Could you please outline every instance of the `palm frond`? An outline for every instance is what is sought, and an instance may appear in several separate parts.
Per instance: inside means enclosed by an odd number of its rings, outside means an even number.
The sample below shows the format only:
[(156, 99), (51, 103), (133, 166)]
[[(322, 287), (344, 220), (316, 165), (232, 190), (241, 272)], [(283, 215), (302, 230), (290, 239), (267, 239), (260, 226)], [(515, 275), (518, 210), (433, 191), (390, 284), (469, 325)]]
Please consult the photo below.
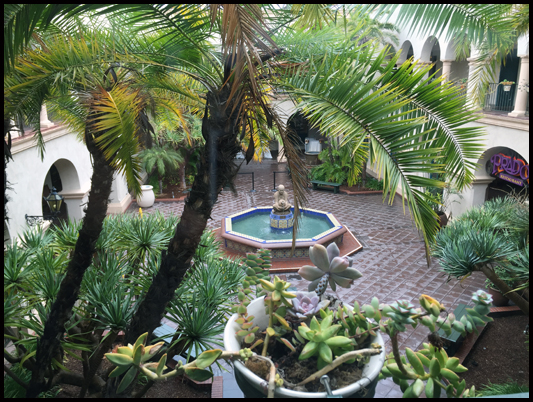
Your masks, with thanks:
[(293, 94), (298, 103), (296, 108), (305, 115), (313, 125), (332, 138), (340, 138), (344, 144), (352, 143), (355, 153), (367, 137), (370, 141), (370, 160), (384, 177), (384, 198), (388, 196), (391, 203), (397, 190), (401, 191), (417, 227), (421, 229), (427, 246), (432, 243), (437, 231), (436, 215), (425, 202), (426, 196), (420, 188), (445, 186), (443, 182), (427, 178), (429, 174), (446, 172), (449, 180), (454, 180), (462, 187), (473, 180), (473, 160), (477, 160), (482, 150), (479, 140), (481, 129), (460, 127), (466, 122), (475, 121), (475, 116), (466, 108), (464, 99), (457, 99), (458, 93), (452, 87), (429, 82), (430, 78), (425, 78), (430, 68), (419, 69), (407, 62), (397, 71), (393, 71), (398, 55), (391, 60), (385, 60), (386, 48), (377, 54), (369, 44), (357, 45), (346, 43), (345, 50), (334, 57), (311, 58), (305, 69), (301, 67), (285, 74), (281, 84)]
[(136, 116), (140, 113), (144, 106), (138, 91), (132, 93), (127, 86), (116, 85), (110, 92), (101, 87), (93, 95), (92, 108), (94, 115), (89, 115), (88, 124), (92, 129), (92, 134), (97, 145), (102, 148), (105, 156), (116, 170), (124, 174), (129, 187), (133, 190), (135, 195), (140, 194), (141, 166), (140, 158), (136, 155), (140, 152), (139, 138), (137, 133)]

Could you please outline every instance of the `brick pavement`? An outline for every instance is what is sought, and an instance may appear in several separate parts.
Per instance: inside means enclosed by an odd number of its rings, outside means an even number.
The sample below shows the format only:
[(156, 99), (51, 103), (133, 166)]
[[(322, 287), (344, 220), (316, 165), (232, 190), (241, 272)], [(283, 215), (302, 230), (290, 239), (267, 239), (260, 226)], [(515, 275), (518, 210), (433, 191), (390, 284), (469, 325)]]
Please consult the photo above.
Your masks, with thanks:
[[(438, 263), (434, 261), (427, 267), (422, 239), (410, 219), (408, 209), (404, 216), (401, 199), (397, 195), (392, 206), (382, 202), (382, 195), (353, 196), (342, 194), (334, 194), (326, 190), (309, 191), (309, 207), (333, 213), (342, 224), (346, 225), (363, 245), (363, 250), (354, 255), (354, 266), (364, 274), (350, 289), (337, 288), (337, 297), (345, 302), (352, 303), (356, 300), (361, 304), (368, 303), (375, 295), (381, 302), (390, 303), (399, 299), (406, 299), (417, 305), (418, 296), (423, 293), (431, 295), (440, 301), (452, 312), (459, 303), (469, 303), (472, 292), (485, 286), (483, 273), (475, 273), (461, 284), (453, 279), (446, 284), (446, 276), (439, 271)], [(260, 164), (252, 162), (248, 165), (242, 165), (240, 172), (255, 172), (255, 193), (251, 193), (251, 175), (238, 175), (236, 181), (237, 195), (225, 190), (221, 193), (212, 214), (213, 219), (208, 222), (208, 228), (218, 228), (223, 217), (247, 208), (272, 204), (273, 171), (286, 171), (286, 164), (279, 164), (273, 161), (264, 161)], [(399, 335), (400, 347), (406, 346), (416, 350), (426, 341), (429, 330), (425, 327), (420, 327), (415, 330), (411, 329)], [(144, 209), (142, 213), (151, 213), (158, 210), (166, 215), (171, 213), (179, 214), (183, 211), (184, 201), (169, 203), (156, 202), (152, 208)], [(395, 397), (399, 395), (399, 389), (390, 379), (379, 382), (376, 396), (385, 397)], [(287, 174), (276, 174), (276, 184), (285, 184), (292, 202), (292, 186)], [(300, 279), (298, 275), (288, 274), (288, 280), (300, 290), (307, 290), (308, 282)], [(134, 202), (127, 212), (138, 212), (138, 207)], [(387, 352), (390, 352), (390, 341), (385, 335)]]

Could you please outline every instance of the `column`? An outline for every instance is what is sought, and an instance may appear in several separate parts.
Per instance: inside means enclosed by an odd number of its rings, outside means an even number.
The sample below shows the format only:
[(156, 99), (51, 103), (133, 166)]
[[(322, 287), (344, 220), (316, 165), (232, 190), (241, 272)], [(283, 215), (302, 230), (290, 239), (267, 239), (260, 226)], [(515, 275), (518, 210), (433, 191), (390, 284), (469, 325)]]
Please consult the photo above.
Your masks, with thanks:
[(521, 60), (520, 73), (518, 81), (518, 86), (521, 88), (518, 88), (516, 96), (514, 110), (507, 115), (514, 117), (521, 117), (525, 116), (527, 103), (529, 94), (523, 87), (525, 84), (529, 84), (529, 55), (519, 55)]
[(449, 81), (450, 80), (451, 66), (453, 60), (441, 60), (441, 61), (443, 64), (442, 68), (442, 72), (441, 74), (443, 78), (445, 81)]
[(54, 124), (54, 123), (49, 120), (48, 117), (47, 112), (46, 105), (43, 104), (41, 108), (40, 117), (40, 123), (41, 129), (45, 128), (49, 128), (55, 125)]
[(284, 148), (283, 149), (283, 145), (279, 140), (278, 143), (278, 152), (277, 161), (280, 163), (287, 162), (286, 158), (283, 152)]

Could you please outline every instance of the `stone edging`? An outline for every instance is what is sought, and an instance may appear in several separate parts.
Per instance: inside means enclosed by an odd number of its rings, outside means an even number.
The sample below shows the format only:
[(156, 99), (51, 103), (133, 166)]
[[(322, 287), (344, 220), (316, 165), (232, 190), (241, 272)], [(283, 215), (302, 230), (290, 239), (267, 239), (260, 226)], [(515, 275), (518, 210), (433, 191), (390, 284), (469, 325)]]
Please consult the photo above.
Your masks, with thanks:
[(356, 191), (342, 190), (341, 188), (340, 192), (341, 194), (352, 195), (367, 195), (382, 194), (383, 192), (382, 190), (378, 190), (362, 191)]

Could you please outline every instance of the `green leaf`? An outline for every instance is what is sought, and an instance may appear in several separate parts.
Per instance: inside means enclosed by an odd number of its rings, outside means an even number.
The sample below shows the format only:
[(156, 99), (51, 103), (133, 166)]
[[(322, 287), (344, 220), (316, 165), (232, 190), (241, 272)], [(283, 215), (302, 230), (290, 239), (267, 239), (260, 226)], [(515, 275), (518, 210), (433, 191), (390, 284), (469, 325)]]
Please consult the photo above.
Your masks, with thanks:
[(318, 348), (318, 343), (311, 341), (305, 345), (299, 357), (299, 360), (303, 360), (308, 358), (312, 356), (317, 352)]
[(218, 349), (213, 349), (215, 350), (208, 350), (201, 353), (196, 360), (196, 366), (201, 369), (208, 367), (217, 360), (220, 355), (222, 354), (222, 350)]
[(113, 353), (106, 353), (105, 356), (112, 364), (119, 366), (129, 366), (133, 364), (133, 359), (130, 357), (126, 355), (119, 354)]
[(412, 366), (414, 370), (417, 374), (422, 376), (426, 374), (421, 361), (415, 353), (414, 351), (409, 348), (406, 347), (405, 350), (407, 358)]
[(191, 369), (185, 369), (185, 374), (190, 378), (196, 381), (200, 382), (205, 381), (211, 378), (213, 375), (210, 371), (206, 370), (190, 368)]
[(129, 369), (131, 369), (130, 366), (118, 366), (109, 374), (109, 378), (112, 378), (117, 377), (121, 375), (127, 371)]
[(438, 359), (435, 357), (433, 357), (430, 363), (429, 370), (430, 368), (430, 373), (431, 377), (435, 378), (439, 378), (438, 377), (441, 371), (441, 366)]
[(161, 358), (157, 365), (156, 372), (157, 376), (163, 375), (162, 374), (166, 366), (167, 354), (165, 353)]
[(318, 347), (319, 355), (326, 363), (331, 363), (332, 361), (332, 352), (330, 348), (326, 343), (322, 342), (320, 342)]
[(134, 379), (137, 373), (137, 368), (133, 365), (128, 371), (121, 381), (117, 389), (117, 394), (119, 394), (123, 392), (131, 383)]

